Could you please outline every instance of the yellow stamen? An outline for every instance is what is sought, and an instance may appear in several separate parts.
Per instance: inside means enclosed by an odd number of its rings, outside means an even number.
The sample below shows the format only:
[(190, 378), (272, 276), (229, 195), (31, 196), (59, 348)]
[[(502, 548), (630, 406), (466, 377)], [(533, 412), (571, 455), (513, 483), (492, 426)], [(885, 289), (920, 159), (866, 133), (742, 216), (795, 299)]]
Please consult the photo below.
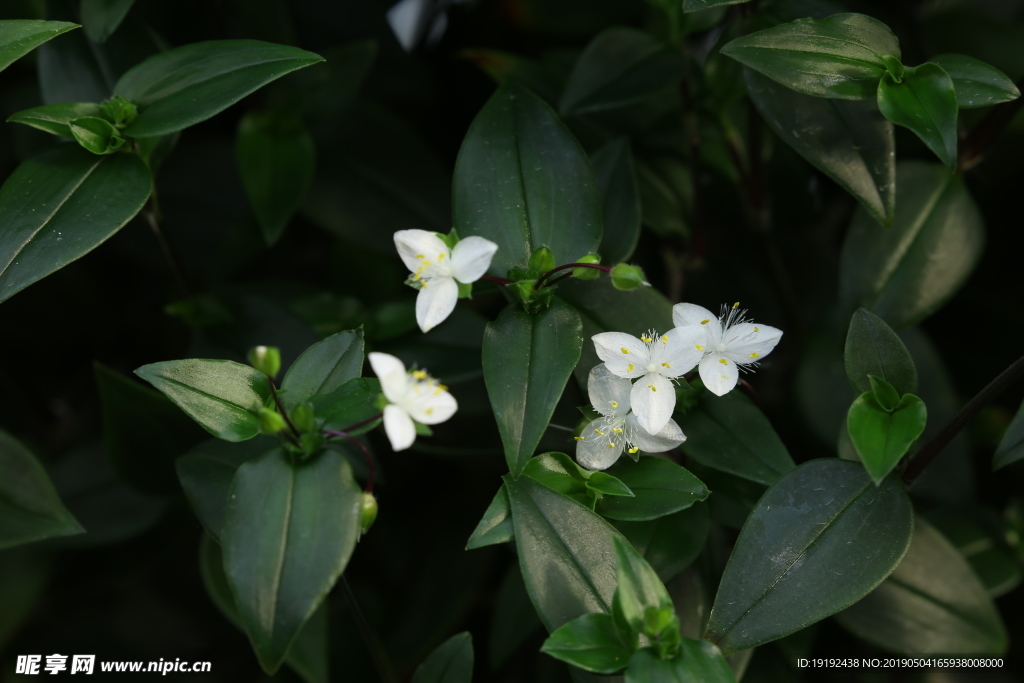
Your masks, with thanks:
[(444, 253), (439, 254), (437, 261), (438, 259), (439, 263), (441, 261), (445, 258), (446, 254)]
[(662, 362), (661, 364), (662, 366), (667, 368), (671, 368), (671, 366), (670, 364), (666, 362)]
[(629, 363), (627, 367), (627, 372), (632, 372), (634, 368), (634, 364), (630, 363)]
[(428, 376), (426, 372), (422, 370), (413, 370), (412, 375), (415, 379), (422, 380), (426, 379)]
[(638, 447), (634, 447), (629, 449), (629, 453), (633, 454), (634, 453), (638, 452), (639, 448)]
[(656, 393), (657, 389), (653, 384), (649, 384), (646, 386)]
[(577, 436), (573, 438), (575, 439), (573, 440), (580, 441), (584, 440), (584, 436)]
[(618, 407), (619, 403), (616, 401), (611, 401), (611, 406), (613, 409)]
[(704, 349), (703, 345), (695, 344), (695, 348), (700, 351), (703, 351)]
[(700, 322), (701, 325), (707, 324), (710, 320), (711, 319), (706, 319)]
[(616, 446), (616, 444), (612, 442), (611, 441), (608, 445), (608, 448), (615, 448)]
[(623, 347), (620, 348), (620, 349), (623, 354), (627, 354), (627, 356), (630, 352), (627, 348)]
[(425, 258), (425, 255), (423, 254), (417, 254), (416, 253), (415, 258), (421, 259)]
[(448, 390), (448, 386), (438, 383), (437, 388), (442, 391), (446, 391)]
[(738, 301), (734, 303), (732, 307), (733, 309), (737, 308), (740, 304)]
[(724, 365), (728, 365), (728, 363), (727, 359), (723, 358), (722, 357), (719, 361), (720, 363)]
[(759, 332), (759, 328), (755, 326), (754, 328), (754, 332)]
[(654, 340), (650, 337), (643, 335), (642, 334), (641, 339), (641, 340), (646, 343), (650, 343)]
[(434, 408), (430, 407), (432, 408), (428, 408), (423, 412), (428, 415), (432, 414), (434, 412)]
[(663, 335), (662, 338), (662, 343), (667, 344), (669, 340), (669, 339), (668, 335)]
[(613, 428), (613, 432), (616, 433), (621, 433), (624, 431), (620, 428)]
[(759, 357), (759, 353), (755, 352), (754, 352), (749, 355), (750, 358), (755, 358)]
[(605, 433), (597, 429), (594, 429), (594, 432), (599, 435), (604, 437)]
[(421, 273), (418, 272), (414, 274), (413, 279), (414, 281), (418, 281), (420, 280), (422, 276)]
[(430, 262), (425, 260), (422, 260), (421, 263), (426, 266), (430, 266), (434, 265)]

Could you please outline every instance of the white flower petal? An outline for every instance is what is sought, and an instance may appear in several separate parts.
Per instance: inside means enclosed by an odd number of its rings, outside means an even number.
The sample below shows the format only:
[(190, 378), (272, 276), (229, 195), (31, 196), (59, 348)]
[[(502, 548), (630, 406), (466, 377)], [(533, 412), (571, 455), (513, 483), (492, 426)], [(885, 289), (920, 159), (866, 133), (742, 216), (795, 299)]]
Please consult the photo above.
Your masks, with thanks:
[(454, 309), (458, 298), (458, 286), (454, 279), (449, 277), (435, 277), (425, 284), (418, 294), (416, 304), (416, 318), (419, 326), (423, 332), (427, 332), (448, 317)]
[(738, 381), (738, 369), (737, 364), (720, 353), (715, 352), (707, 355), (700, 362), (699, 372), (703, 383), (714, 394), (721, 396), (733, 389)]
[(470, 236), (461, 240), (454, 248), (452, 252), (452, 274), (457, 281), (464, 283), (470, 283), (480, 279), (487, 271), (490, 266), (493, 256), (498, 248), (496, 243), (478, 236)]
[(449, 248), (438, 236), (431, 232), (415, 229), (397, 231), (394, 235), (394, 243), (403, 262), (411, 272), (416, 272), (424, 260), (431, 264), (437, 264), (444, 258), (450, 258)]
[(679, 377), (694, 368), (703, 356), (707, 348), (706, 341), (707, 333), (700, 325), (674, 328), (657, 340), (654, 348), (661, 351), (656, 360), (660, 368), (659, 373), (666, 377), (672, 378)]
[(639, 339), (631, 335), (619, 332), (604, 332), (593, 336), (593, 340), (597, 354), (606, 364), (611, 373), (620, 377), (631, 378), (641, 377), (648, 372), (646, 366), (649, 361), (649, 353), (646, 345)]
[(677, 327), (686, 327), (692, 325), (699, 325), (704, 321), (716, 320), (717, 316), (707, 309), (694, 304), (684, 303), (680, 303), (673, 306), (673, 324)]
[(403, 409), (395, 405), (387, 405), (383, 413), (383, 421), (386, 434), (394, 451), (399, 451), (409, 448), (415, 440), (415, 427), (411, 418)]
[[(625, 443), (624, 434), (613, 435), (601, 428), (603, 420), (595, 420), (588, 424), (582, 433), (582, 440), (577, 440), (576, 455), (577, 462), (582, 466), (591, 470), (602, 470), (606, 469), (616, 462), (621, 454)], [(605, 431), (604, 435), (597, 434), (594, 430)]]
[(388, 400), (393, 403), (400, 401), (404, 398), (408, 390), (409, 378), (404, 365), (401, 360), (392, 355), (379, 352), (372, 352), (368, 354), (368, 359), (374, 372), (380, 381), (383, 393)]
[(633, 445), (643, 451), (650, 453), (655, 453), (669, 451), (679, 446), (686, 438), (679, 426), (674, 420), (670, 419), (657, 435), (652, 435), (642, 428), (634, 413), (626, 417), (627, 428)]
[(595, 410), (605, 416), (623, 416), (630, 411), (630, 402), (631, 380), (613, 375), (604, 363), (594, 367), (591, 371), (588, 378), (588, 392), (589, 398)]
[(657, 373), (651, 373), (641, 378), (633, 384), (631, 392), (631, 407), (639, 423), (648, 433), (655, 434), (661, 431), (670, 419), (675, 406), (676, 398), (673, 384), (670, 380)]
[(726, 331), (723, 341), (725, 347), (724, 354), (739, 365), (758, 361), (771, 352), (780, 340), (783, 332), (776, 328), (765, 325), (750, 323), (742, 323), (731, 327)]
[(450, 393), (440, 388), (435, 384), (429, 384), (425, 382), (420, 382), (417, 387), (420, 391), (407, 401), (403, 402), (402, 406), (414, 420), (423, 424), (432, 425), (446, 421), (455, 413), (458, 407), (456, 400)]

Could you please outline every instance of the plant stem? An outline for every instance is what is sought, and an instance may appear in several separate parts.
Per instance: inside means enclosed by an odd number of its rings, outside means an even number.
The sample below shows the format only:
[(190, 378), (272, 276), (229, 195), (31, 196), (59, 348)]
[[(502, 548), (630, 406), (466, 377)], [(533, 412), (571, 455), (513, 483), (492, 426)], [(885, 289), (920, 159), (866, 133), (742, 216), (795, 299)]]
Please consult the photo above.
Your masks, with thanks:
[(514, 281), (509, 279), (492, 276), (484, 275), (479, 279), (486, 281), (491, 282), (500, 286), (506, 286)]
[(555, 273), (567, 269), (580, 267), (597, 269), (607, 273), (611, 272), (612, 268), (608, 266), (598, 264), (582, 263), (572, 263), (559, 266), (549, 271), (540, 277), (536, 282), (534, 286), (534, 291), (541, 289), (545, 280)]
[[(323, 434), (346, 439), (358, 447), (362, 452), (366, 460), (368, 469), (368, 478), (365, 492), (372, 494), (375, 481), (375, 468), (373, 460), (370, 454), (364, 445), (359, 441), (344, 431), (332, 430), (323, 430)], [(359, 426), (375, 419), (380, 416), (378, 416), (354, 426)]]
[(915, 453), (902, 477), (908, 487), (915, 481), (939, 454), (979, 412), (983, 408), (1005, 389), (1024, 374), (1024, 355), (1012, 364), (984, 388), (969, 402), (927, 443)]
[[(1024, 105), (1024, 98), (1019, 97), (1012, 101), (1003, 103), (994, 107), (982, 121), (972, 129), (960, 146), (960, 150), (957, 168), (959, 172), (965, 171), (980, 163), (984, 156), (985, 151), (1010, 123)], [(1015, 84), (1019, 89), (1024, 87), (1024, 77)]]
[(395, 683), (396, 678), (390, 667), (386, 654), (376, 634), (368, 623), (344, 574), (340, 577), (343, 589), (342, 593), (351, 611), (365, 643), (375, 667), (381, 683)]
[(168, 265), (180, 295), (184, 298), (189, 298), (192, 294), (185, 278), (183, 269), (160, 226), (161, 215), (154, 191), (143, 213), (144, 218), (149, 225), (157, 240), (164, 258)]
[(292, 433), (293, 438), (298, 446), (299, 433), (292, 423), (279, 398), (272, 378), (268, 378), (271, 392), (279, 413), (281, 414), (285, 422)]

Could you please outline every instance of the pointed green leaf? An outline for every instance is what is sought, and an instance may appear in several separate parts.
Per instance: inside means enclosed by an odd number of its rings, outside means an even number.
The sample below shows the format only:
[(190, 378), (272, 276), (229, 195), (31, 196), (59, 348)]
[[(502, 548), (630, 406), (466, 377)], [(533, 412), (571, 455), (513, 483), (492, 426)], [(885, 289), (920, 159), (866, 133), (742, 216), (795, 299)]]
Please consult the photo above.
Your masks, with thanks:
[(744, 525), (724, 572), (705, 636), (727, 654), (772, 641), (822, 619), (854, 603), (875, 588), (897, 566), (909, 546), (913, 528), (913, 508), (901, 483), (891, 477), (876, 487), (859, 464), (837, 459), (810, 460), (778, 480), (762, 497)]
[(1024, 403), (1022, 403), (1015, 416), (1006, 430), (994, 455), (992, 466), (993, 471), (1024, 459)]
[(307, 400), (313, 396), (330, 394), (351, 380), (361, 376), (364, 357), (364, 337), (362, 329), (344, 331), (334, 334), (306, 349), (290, 366), (281, 383), (281, 389), (286, 394), (281, 398), (288, 407)]
[(541, 647), (541, 651), (560, 660), (584, 670), (600, 674), (613, 674), (626, 666), (632, 653), (632, 649), (621, 634), (612, 616), (604, 613), (591, 613), (579, 617), (563, 625), (554, 631)]
[(880, 484), (924, 431), (927, 415), (925, 404), (917, 397), (911, 394), (903, 396), (895, 410), (889, 413), (872, 393), (866, 393), (858, 397), (851, 406), (847, 420), (847, 429), (854, 447), (862, 462), (876, 484)]
[(872, 390), (868, 375), (874, 375), (886, 380), (901, 394), (917, 392), (918, 374), (912, 358), (903, 342), (883, 320), (866, 309), (860, 308), (853, 314), (846, 339), (844, 357), (847, 376), (855, 390), (862, 393)]
[(81, 14), (83, 26), (85, 31), (93, 42), (102, 44), (116, 31), (136, 0), (81, 0)]
[(613, 600), (613, 615), (618, 625), (626, 627), (633, 635), (645, 633), (645, 614), (649, 608), (660, 609), (673, 604), (664, 585), (654, 570), (633, 548), (625, 538), (616, 537), (614, 541), (617, 570), (617, 586)]
[(139, 107), (139, 117), (123, 132), (130, 137), (154, 137), (178, 131), (210, 118), (270, 82), (293, 71), (323, 61), (321, 56), (297, 48), (252, 40), (220, 40), (195, 43), (171, 49), (149, 58), (131, 69), (120, 78), (114, 88), (114, 94), (123, 96)]
[(596, 251), (602, 236), (601, 201), (589, 162), (580, 145), (546, 104), (522, 86), (510, 83), (500, 88), (478, 114), (466, 135), (457, 159), (453, 188), (454, 225), (461, 237), (480, 235), (500, 245), (488, 272), (503, 277), (513, 266), (525, 266), (536, 248), (547, 245), (559, 264), (570, 263), (579, 257)]
[(462, 632), (448, 639), (432, 652), (428, 658), (417, 668), (412, 679), (412, 683), (471, 683), (474, 660), (472, 638), (470, 632)]
[(74, 138), (81, 146), (94, 154), (101, 155), (111, 154), (119, 150), (125, 144), (125, 139), (121, 137), (117, 129), (108, 120), (97, 117), (87, 116), (71, 120), (67, 125)]
[(10, 116), (6, 121), (25, 124), (46, 132), (70, 139), (75, 139), (70, 127), (71, 120), (86, 117), (100, 117), (104, 113), (100, 104), (84, 102), (82, 103), (67, 103), (46, 105), (18, 112)]
[(625, 673), (625, 683), (649, 683), (655, 681), (659, 683), (690, 683), (691, 681), (703, 683), (735, 683), (736, 679), (726, 660), (716, 646), (704, 640), (694, 640), (683, 636), (679, 655), (673, 660), (661, 660), (654, 648), (646, 648), (634, 654)]
[[(378, 402), (382, 394), (379, 380), (375, 378), (354, 378), (329, 394), (314, 394), (310, 401), (317, 419), (322, 421), (322, 428), (326, 429), (343, 430), (353, 436), (367, 432), (379, 424), (378, 420), (368, 421), (382, 413)], [(366, 423), (353, 429), (352, 427), (361, 423)]]
[(630, 488), (617, 478), (605, 472), (591, 472), (586, 482), (587, 488), (598, 493), (608, 496), (619, 497), (632, 497), (635, 495)]
[(2, 20), (0, 24), (0, 72), (12, 63), (42, 44), (64, 33), (80, 26), (69, 22), (29, 20)]
[(516, 303), (505, 308), (496, 321), (488, 324), (484, 336), (482, 354), (484, 379), (502, 440), (508, 465), (514, 476), (519, 475), (534, 452), (547, 426), (568, 379), (579, 359), (583, 342), (580, 315), (571, 307), (556, 298), (551, 307), (535, 315), (526, 314)]
[(690, 472), (672, 461), (656, 457), (641, 457), (637, 463), (622, 458), (608, 470), (608, 474), (614, 476), (633, 492), (633, 497), (602, 497), (598, 503), (597, 511), (604, 516), (612, 519), (628, 521), (640, 521), (651, 520), (683, 510), (707, 498), (709, 492), (706, 486)]
[(469, 550), (510, 541), (514, 538), (514, 528), (511, 513), (511, 509), (506, 490), (504, 484), (498, 491), (468, 540), (465, 550)]
[(940, 65), (952, 79), (959, 108), (973, 108), (993, 105), (1014, 100), (1020, 96), (1019, 88), (1003, 72), (982, 61), (966, 55), (958, 54), (944, 54), (931, 58), (930, 62)]
[(957, 99), (952, 79), (938, 64), (926, 63), (916, 67), (907, 67), (901, 83), (896, 83), (891, 74), (883, 76), (878, 86), (877, 99), (879, 109), (886, 118), (895, 124), (909, 128), (952, 170), (956, 168), (957, 156)]
[(641, 224), (641, 208), (638, 183), (629, 138), (618, 138), (593, 153), (591, 159), (595, 174), (603, 199), (604, 231), (599, 252), (606, 263), (613, 264), (627, 261), (633, 253), (639, 240)]
[(709, 505), (693, 505), (684, 510), (649, 521), (637, 522), (613, 521), (613, 525), (623, 534), (658, 574), (662, 582), (668, 582), (693, 562), (700, 553), (708, 537), (710, 526)]
[(63, 145), (22, 163), (0, 189), (0, 301), (4, 301), (26, 287), (88, 253), (113, 235), (141, 210), (151, 192), (152, 178), (144, 163), (136, 155), (124, 154), (98, 157), (74, 145)]

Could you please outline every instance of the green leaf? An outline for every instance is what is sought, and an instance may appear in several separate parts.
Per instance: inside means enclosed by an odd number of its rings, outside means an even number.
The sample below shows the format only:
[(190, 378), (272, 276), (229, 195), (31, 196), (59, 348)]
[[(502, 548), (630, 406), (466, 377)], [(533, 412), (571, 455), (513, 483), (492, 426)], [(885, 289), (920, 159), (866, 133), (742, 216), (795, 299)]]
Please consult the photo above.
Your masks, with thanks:
[(615, 546), (617, 573), (617, 586), (613, 600), (613, 615), (617, 624), (625, 628), (635, 636), (645, 632), (645, 615), (650, 608), (661, 609), (667, 606), (671, 608), (672, 602), (667, 590), (654, 570), (633, 548), (625, 538), (615, 537), (613, 541)]
[(739, 392), (733, 391), (719, 398), (705, 391), (699, 404), (677, 420), (687, 438), (680, 447), (685, 454), (706, 466), (736, 475), (761, 484), (770, 485), (795, 467), (793, 460), (763, 413), (746, 397)]
[(426, 660), (417, 668), (411, 683), (471, 683), (474, 659), (473, 647), (471, 634), (467, 631), (451, 637), (434, 650)]
[(591, 472), (586, 482), (587, 488), (593, 491), (607, 496), (620, 497), (633, 497), (634, 495), (630, 488), (617, 478), (605, 472)]
[(97, 362), (93, 367), (102, 405), (104, 445), (113, 465), (120, 475), (133, 486), (149, 493), (165, 494), (176, 492), (175, 459), (206, 438), (207, 434), (163, 395)]
[(900, 399), (900, 393), (890, 384), (884, 380), (874, 375), (868, 375), (873, 396), (880, 407), (887, 412), (892, 412), (897, 409)]
[(375, 420), (354, 429), (349, 429), (354, 425), (365, 422), (376, 416), (381, 415), (381, 409), (378, 402), (382, 393), (379, 380), (375, 378), (353, 378), (330, 394), (315, 394), (311, 400), (316, 417), (323, 420), (323, 428), (343, 430), (352, 435), (357, 435), (370, 430), (379, 423)]
[(655, 570), (662, 581), (668, 582), (693, 562), (701, 552), (710, 530), (709, 505), (695, 505), (681, 511), (649, 521), (637, 522), (614, 521), (613, 525), (629, 540), (631, 544)]
[(1020, 96), (1019, 88), (1004, 73), (992, 66), (978, 59), (963, 54), (944, 54), (931, 58), (930, 62), (937, 64), (949, 75), (953, 83), (959, 108), (976, 108), (1011, 101)]
[(101, 105), (89, 102), (46, 105), (18, 112), (10, 116), (6, 121), (25, 124), (46, 132), (70, 139), (75, 139), (70, 127), (70, 122), (75, 119), (86, 117), (100, 117), (103, 113)]
[(958, 551), (929, 524), (919, 518), (911, 545), (903, 560), (887, 580), (861, 601), (837, 615), (837, 620), (855, 635), (888, 651), (919, 655), (956, 653), (995, 655), (1006, 651), (1008, 643), (1007, 634), (999, 614), (978, 578)]
[(646, 97), (664, 88), (675, 85), (683, 76), (684, 66), (682, 54), (648, 33), (634, 28), (621, 26), (606, 29), (593, 38), (580, 55), (562, 93), (559, 110), (563, 116), (574, 116), (621, 107), (640, 102)]
[(618, 138), (593, 153), (590, 158), (603, 199), (604, 231), (599, 251), (605, 262), (614, 264), (628, 260), (633, 253), (639, 240), (641, 223), (641, 207), (638, 184), (629, 138)]
[(602, 236), (601, 201), (589, 162), (579, 144), (547, 105), (527, 90), (513, 83), (500, 88), (475, 118), (466, 135), (458, 156), (453, 183), (454, 225), (461, 237), (480, 235), (500, 245), (488, 272), (502, 277), (514, 266), (526, 266), (532, 253), (541, 246), (548, 246), (559, 264), (574, 262), (576, 258), (596, 251)]
[(840, 290), (848, 306), (866, 308), (885, 320), (896, 331), (921, 321), (940, 307), (967, 279), (981, 255), (984, 241), (984, 226), (981, 214), (962, 180), (938, 164), (919, 162), (902, 162), (897, 167), (897, 207), (892, 227), (883, 231), (863, 210), (856, 213), (844, 242), (840, 264)]
[(628, 662), (633, 651), (620, 632), (612, 616), (604, 613), (592, 613), (583, 615), (563, 625), (554, 631), (541, 647), (541, 651), (555, 658), (584, 670), (601, 674), (612, 674), (624, 668)]
[(897, 38), (885, 24), (867, 15), (847, 13), (820, 19), (805, 18), (749, 34), (731, 41), (722, 48), (722, 53), (790, 88), (812, 96), (857, 100), (875, 97), (879, 80), (887, 71), (881, 55), (901, 56)]
[(302, 204), (313, 178), (315, 167), (315, 151), (312, 139), (305, 127), (297, 120), (282, 121), (282, 115), (274, 113), (251, 112), (240, 120), (236, 141), (236, 155), (239, 171), (249, 200), (268, 246), (276, 243), (294, 214)]
[(837, 459), (810, 460), (781, 478), (764, 494), (742, 529), (725, 569), (705, 635), (726, 654), (772, 641), (822, 619), (854, 603), (875, 588), (898, 565), (909, 546), (913, 528), (913, 512), (909, 498), (900, 482), (891, 477), (876, 487), (859, 464)]
[(613, 519), (627, 521), (640, 521), (651, 520), (683, 510), (708, 497), (709, 491), (703, 483), (687, 470), (671, 461), (656, 457), (641, 457), (638, 463), (621, 459), (607, 471), (633, 492), (634, 497), (602, 497), (598, 503), (597, 511), (604, 516)]
[(513, 304), (504, 309), (495, 321), (487, 324), (483, 340), (482, 359), (485, 383), (502, 440), (509, 469), (517, 478), (533, 454), (549, 422), (567, 381), (579, 358), (583, 342), (580, 316), (572, 307), (557, 299), (551, 307), (535, 315), (526, 314), (519, 306)]
[(262, 456), (277, 445), (263, 438), (239, 443), (232, 443), (217, 439), (209, 439), (179, 458), (176, 464), (177, 474), (186, 498), (207, 533), (219, 542), (232, 481), (238, 468), (243, 464)]
[(552, 452), (539, 455), (529, 459), (523, 471), (523, 475), (527, 476), (549, 488), (573, 499), (593, 510), (595, 497), (587, 485), (591, 474), (582, 468), (565, 453)]
[(515, 54), (496, 50), (466, 49), (459, 52), (460, 56), (472, 62), (489, 75), (497, 84), (502, 85), (511, 82), (517, 82), (536, 94), (553, 106), (557, 106), (566, 74), (562, 74), (541, 61), (532, 59)]
[(927, 415), (925, 404), (917, 397), (911, 394), (904, 395), (892, 413), (888, 412), (872, 393), (864, 393), (854, 401), (848, 414), (847, 427), (851, 440), (861, 461), (877, 485), (881, 483), (924, 431)]
[(0, 470), (4, 473), (0, 481), (0, 550), (18, 545), (52, 537), (80, 534), (86, 532), (60, 500), (46, 471), (36, 457), (22, 444), (4, 431), (0, 430)]
[(749, 2), (749, 0), (683, 0), (682, 5), (683, 11), (687, 13), (700, 11), (716, 7), (738, 4)]
[(63, 145), (21, 164), (0, 188), (0, 290), (0, 301), (4, 301), (28, 286), (86, 254), (113, 235), (141, 210), (151, 192), (152, 178), (144, 163), (135, 155), (122, 154), (98, 157), (75, 146)]
[(858, 200), (879, 224), (890, 225), (895, 207), (896, 185), (895, 141), (893, 125), (881, 115), (874, 101), (855, 102), (806, 95), (781, 85), (746, 67), (743, 74), (748, 94), (764, 120), (776, 135), (812, 165), (827, 175)]
[(878, 107), (883, 115), (894, 124), (906, 127), (913, 131), (951, 170), (955, 170), (957, 161), (957, 99), (952, 79), (939, 65), (926, 63), (919, 66), (906, 68), (902, 82), (897, 83), (888, 72), (879, 82), (877, 94)]
[(42, 44), (64, 33), (80, 26), (69, 22), (29, 20), (2, 20), (0, 24), (0, 71), (4, 70), (12, 63)]
[(994, 599), (1015, 589), (1024, 577), (1024, 569), (1017, 554), (1008, 541), (1017, 541), (1020, 537), (1017, 531), (1005, 518), (1010, 515), (999, 516), (993, 510), (977, 505), (949, 504), (928, 509), (927, 519), (957, 550), (968, 563), (990, 597)]
[(77, 142), (84, 148), (94, 154), (101, 155), (111, 154), (117, 151), (123, 146), (125, 139), (120, 136), (116, 128), (106, 119), (95, 117), (84, 117), (70, 120), (68, 127)]
[(315, 395), (324, 395), (331, 394), (351, 380), (361, 376), (364, 357), (364, 335), (362, 329), (341, 331), (330, 336), (306, 349), (290, 366), (281, 383), (281, 388), (284, 393), (282, 400), (289, 407), (308, 400)]
[(621, 534), (600, 517), (581, 504), (526, 477), (515, 480), (507, 474), (504, 478), (511, 508), (520, 567), (528, 593), (541, 620), (549, 632), (582, 615), (594, 612), (610, 612), (617, 579), (613, 540)]
[(736, 679), (726, 660), (715, 645), (704, 640), (696, 640), (683, 637), (680, 652), (674, 660), (662, 660), (654, 648), (645, 648), (634, 654), (625, 673), (625, 683), (690, 683), (691, 681), (703, 683), (735, 683)]
[(901, 394), (916, 393), (918, 386), (918, 374), (913, 360), (903, 342), (883, 320), (862, 307), (853, 314), (846, 339), (844, 357), (847, 376), (854, 389), (861, 393), (871, 391), (871, 384), (867, 375), (874, 375), (886, 380)]
[(115, 32), (130, 10), (136, 0), (81, 0), (81, 14), (82, 22), (85, 31), (93, 42), (102, 44)]
[(188, 359), (177, 361), (167, 361), (146, 365), (136, 369), (135, 373), (153, 385), (211, 434), (227, 441), (244, 441), (259, 434), (258, 411), (271, 396), (270, 380), (266, 375), (249, 366), (225, 360)]
[(322, 451), (309, 462), (293, 467), (279, 448), (240, 466), (233, 480), (221, 538), (225, 570), (244, 627), (252, 643), (261, 667), (269, 674), (277, 670), (302, 627), (324, 599), (347, 565), (359, 534), (361, 492), (343, 455), (333, 451)]
[(1024, 459), (1024, 401), (1005, 432), (993, 457), (992, 470), (996, 471), (1008, 465)]
[(465, 549), (469, 550), (510, 541), (514, 539), (514, 529), (511, 510), (507, 492), (503, 485), (498, 491), (468, 540)]
[(497, 593), (488, 641), (489, 665), (492, 670), (497, 670), (523, 645), (524, 641), (541, 628), (541, 624), (526, 591), (518, 563), (508, 566)]
[(261, 87), (293, 71), (323, 61), (320, 56), (297, 48), (251, 40), (220, 40), (195, 43), (175, 48), (149, 58), (131, 69), (120, 78), (114, 88), (114, 94), (123, 96), (139, 107), (139, 117), (123, 132), (130, 137), (154, 137), (181, 130), (212, 117)]

